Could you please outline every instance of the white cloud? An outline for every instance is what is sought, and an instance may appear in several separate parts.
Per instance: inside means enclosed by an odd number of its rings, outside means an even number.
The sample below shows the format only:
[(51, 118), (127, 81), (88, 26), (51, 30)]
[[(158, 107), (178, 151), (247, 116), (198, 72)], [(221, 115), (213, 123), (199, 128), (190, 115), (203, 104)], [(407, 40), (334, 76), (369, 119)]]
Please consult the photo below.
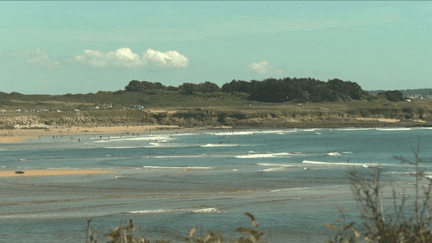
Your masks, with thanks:
[(159, 66), (174, 67), (187, 67), (189, 64), (189, 60), (185, 56), (181, 54), (176, 51), (171, 51), (163, 52), (157, 51), (150, 49), (143, 53), (143, 58), (140, 58), (138, 54), (132, 52), (131, 48), (121, 48), (114, 51), (105, 53), (93, 50), (85, 50), (83, 55), (78, 55), (68, 59), (68, 63), (75, 64), (79, 63), (95, 67), (103, 68), (110, 67), (140, 68), (147, 66), (147, 63), (150, 62)]
[(253, 63), (248, 66), (249, 70), (255, 72), (262, 74), (280, 74), (284, 71), (280, 68), (275, 66), (270, 66), (266, 60), (261, 61), (263, 62), (257, 63)]
[(38, 57), (31, 58), (27, 60), (26, 61), (27, 64), (34, 66), (44, 67), (49, 68), (58, 68), (59, 66), (59, 65), (58, 61), (54, 61), (50, 59), (46, 53), (43, 53), (43, 54), (36, 56)]
[(163, 52), (157, 51), (150, 49), (149, 49), (143, 54), (143, 58), (150, 61), (154, 62), (155, 64), (170, 67), (186, 67), (189, 65), (189, 61), (185, 56), (181, 54), (176, 51), (171, 51)]
[(140, 58), (138, 54), (132, 52), (131, 48), (121, 48), (114, 51), (105, 53), (93, 50), (85, 50), (83, 55), (78, 55), (68, 59), (68, 63), (75, 64), (79, 63), (91, 66), (100, 68), (111, 67), (124, 67), (128, 68), (145, 66), (145, 61)]
[(18, 52), (2, 52), (2, 57), (31, 57), (26, 60), (25, 63), (34, 66), (42, 67), (47, 68), (56, 68), (60, 67), (58, 61), (51, 60), (45, 51), (43, 51), (39, 48), (38, 48), (34, 50), (29, 50)]

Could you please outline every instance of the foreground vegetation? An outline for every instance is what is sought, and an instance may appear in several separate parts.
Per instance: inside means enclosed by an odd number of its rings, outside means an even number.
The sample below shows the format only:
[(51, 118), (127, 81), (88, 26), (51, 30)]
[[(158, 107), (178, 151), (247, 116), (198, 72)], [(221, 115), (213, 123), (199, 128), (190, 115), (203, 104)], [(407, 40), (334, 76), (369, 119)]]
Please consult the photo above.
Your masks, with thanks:
[[(397, 198), (395, 189), (393, 187), (393, 200), (394, 210), (396, 217), (386, 214), (384, 209), (382, 189), (380, 182), (380, 178), (381, 168), (374, 168), (375, 173), (369, 174), (373, 178), (368, 178), (361, 176), (353, 170), (348, 173), (348, 177), (350, 180), (354, 197), (357, 203), (363, 219), (365, 228), (361, 230), (355, 228), (355, 222), (346, 223), (343, 210), (338, 204), (337, 206), (341, 216), (339, 219), (339, 227), (327, 222), (325, 226), (334, 231), (335, 235), (333, 239), (329, 239), (326, 243), (355, 243), (359, 242), (376, 243), (423, 243), (432, 242), (432, 232), (430, 229), (432, 216), (430, 200), (431, 202), (432, 180), (425, 175), (425, 171), (419, 168), (419, 163), (424, 161), (419, 157), (420, 145), (420, 135), (418, 138), (417, 150), (413, 150), (415, 160), (413, 161), (397, 156), (393, 157), (403, 163), (407, 163), (415, 166), (415, 187), (414, 210), (411, 217), (408, 220), (403, 214), (405, 203), (408, 199), (405, 195), (404, 189), (400, 205), (397, 205)], [(144, 236), (135, 236), (134, 231), (140, 227), (135, 225), (131, 219), (128, 225), (116, 227), (104, 236), (110, 238), (109, 243), (152, 243)], [(252, 228), (240, 227), (234, 230), (239, 233), (244, 233), (248, 235), (247, 237), (243, 236), (232, 242), (239, 243), (259, 243), (264, 238), (265, 232), (259, 232), (258, 229), (259, 224), (255, 221), (255, 217), (249, 213), (244, 214), (252, 220)], [(183, 242), (206, 243), (215, 242), (220, 243), (225, 242), (221, 233), (216, 234), (209, 232), (204, 236), (194, 238), (197, 228), (191, 228), (187, 237), (183, 237)], [(90, 225), (90, 220), (88, 220), (86, 243), (96, 243), (97, 240), (93, 230)], [(428, 179), (429, 183), (427, 187), (423, 186), (424, 199), (420, 203), (419, 186), (422, 179)], [(169, 243), (172, 241), (156, 240), (155, 243)]]

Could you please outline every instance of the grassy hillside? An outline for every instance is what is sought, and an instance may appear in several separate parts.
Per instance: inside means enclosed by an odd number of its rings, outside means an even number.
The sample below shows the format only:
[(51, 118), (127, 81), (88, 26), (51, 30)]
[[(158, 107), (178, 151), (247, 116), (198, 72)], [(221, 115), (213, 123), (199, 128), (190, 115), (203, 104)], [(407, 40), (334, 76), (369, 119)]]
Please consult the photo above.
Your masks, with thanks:
[(229, 94), (221, 92), (205, 94), (198, 92), (193, 95), (186, 96), (179, 93), (180, 91), (157, 90), (144, 93), (135, 93), (122, 91), (112, 92), (102, 92), (85, 94), (47, 95), (16, 95), (14, 94), (0, 97), (0, 108), (6, 110), (29, 109), (53, 109), (55, 108), (64, 110), (85, 109), (90, 109), (98, 105), (102, 110), (104, 103), (106, 106), (111, 105), (115, 109), (121, 109), (125, 106), (136, 105), (141, 105), (145, 107), (187, 107), (220, 106), (231, 106), (246, 105), (252, 103), (243, 99), (239, 96)]
[[(240, 128), (253, 127), (299, 127), (374, 126), (390, 126), (389, 122), (367, 121), (360, 122), (357, 118), (389, 118), (405, 121), (392, 126), (429, 126), (432, 121), (432, 101), (427, 99), (395, 102), (390, 102), (381, 96), (370, 96), (360, 100), (332, 102), (306, 103), (263, 103), (246, 100), (247, 95), (240, 93), (233, 94), (221, 92), (207, 93), (196, 92), (192, 95), (185, 95), (177, 91), (170, 91), (162, 89), (139, 93), (121, 91), (111, 92), (99, 92), (95, 94), (35, 95), (24, 95), (16, 93), (6, 94), (0, 94), (0, 128), (9, 128), (19, 125), (29, 126), (37, 124), (68, 126), (120, 126), (127, 125), (131, 126), (142, 125), (178, 125), (186, 127), (231, 126)], [(126, 109), (137, 105), (143, 106), (143, 110)]]

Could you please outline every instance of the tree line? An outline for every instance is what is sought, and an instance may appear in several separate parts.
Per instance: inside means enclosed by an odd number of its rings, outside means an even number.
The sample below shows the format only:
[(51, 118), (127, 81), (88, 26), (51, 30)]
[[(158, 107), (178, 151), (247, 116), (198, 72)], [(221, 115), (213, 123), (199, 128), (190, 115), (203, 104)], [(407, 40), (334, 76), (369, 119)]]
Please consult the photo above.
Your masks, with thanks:
[(222, 86), (222, 92), (229, 92), (227, 93), (240, 92), (246, 93), (249, 95), (248, 99), (250, 100), (262, 102), (300, 102), (322, 102), (326, 101), (331, 102), (335, 101), (358, 100), (364, 95), (368, 95), (357, 83), (348, 81), (343, 81), (339, 79), (333, 79), (326, 82), (309, 78), (288, 78), (280, 79), (271, 78), (260, 81), (253, 80), (249, 82), (238, 80), (239, 81), (234, 80)]
[[(328, 102), (352, 100), (358, 100), (365, 96), (370, 95), (360, 87), (357, 83), (338, 79), (333, 79), (326, 82), (309, 78), (291, 78), (287, 77), (282, 79), (269, 78), (261, 81), (253, 80), (249, 82), (241, 80), (233, 80), (229, 83), (225, 83), (221, 88), (216, 84), (208, 81), (199, 84), (189, 83), (184, 83), (177, 87), (169, 86), (167, 87), (158, 82), (154, 83), (146, 81), (141, 81), (133, 80), (124, 88), (128, 92), (138, 92), (143, 93), (158, 89), (164, 89), (172, 91), (179, 91), (184, 95), (192, 95), (198, 92), (204, 93), (222, 92), (234, 94), (238, 94), (248, 100), (262, 102), (270, 102), (274, 103), (285, 102), (294, 102), (298, 103), (309, 102)], [(394, 96), (393, 92), (390, 96)]]
[(153, 90), (164, 89), (171, 91), (181, 91), (182, 94), (187, 95), (192, 95), (196, 92), (208, 93), (219, 92), (221, 91), (220, 87), (216, 84), (208, 81), (199, 84), (189, 83), (184, 83), (178, 87), (170, 86), (164, 86), (159, 82), (151, 83), (153, 82), (132, 80), (125, 88), (126, 92), (139, 92), (143, 93), (148, 92)]

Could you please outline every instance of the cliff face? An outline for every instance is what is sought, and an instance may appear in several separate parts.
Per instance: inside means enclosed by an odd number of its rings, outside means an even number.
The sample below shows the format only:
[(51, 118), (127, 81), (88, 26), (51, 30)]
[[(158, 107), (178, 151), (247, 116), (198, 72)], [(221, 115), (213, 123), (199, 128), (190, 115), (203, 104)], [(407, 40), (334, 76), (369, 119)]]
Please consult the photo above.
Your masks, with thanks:
[(382, 118), (405, 119), (410, 119), (414, 120), (419, 119), (430, 122), (432, 121), (432, 116), (431, 111), (424, 109), (418, 108), (420, 109), (404, 108), (370, 108), (368, 109), (363, 108), (353, 111), (347, 112), (353, 115), (360, 117), (378, 117)]
[[(55, 116), (41, 115), (36, 114), (32, 115), (0, 118), (0, 127), (9, 128), (19, 125), (20, 127), (27, 126), (81, 126), (85, 127), (104, 126), (124, 126), (147, 125), (179, 125), (185, 127), (190, 127), (219, 126), (223, 125), (235, 127), (324, 127), (351, 126), (411, 126), (415, 125), (428, 126), (432, 123), (432, 116), (430, 112), (422, 109), (365, 108), (364, 108), (343, 112), (326, 112), (316, 111), (290, 112), (274, 111), (262, 112), (244, 111), (215, 111), (209, 110), (170, 112), (151, 112), (137, 111), (126, 113), (105, 111), (107, 112), (82, 112), (59, 114)], [(397, 123), (384, 122), (383, 118), (396, 119)], [(359, 120), (366, 117), (370, 120)]]

